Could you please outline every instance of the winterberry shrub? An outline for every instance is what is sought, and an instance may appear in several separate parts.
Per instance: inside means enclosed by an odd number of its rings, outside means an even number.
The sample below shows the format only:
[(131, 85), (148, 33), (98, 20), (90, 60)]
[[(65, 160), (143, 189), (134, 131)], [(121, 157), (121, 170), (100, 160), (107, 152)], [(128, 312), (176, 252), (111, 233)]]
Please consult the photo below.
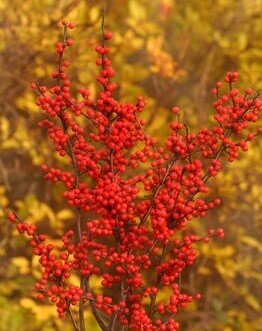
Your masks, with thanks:
[[(207, 195), (209, 178), (216, 177), (222, 168), (222, 161), (232, 162), (237, 160), (240, 151), (248, 151), (248, 144), (262, 131), (250, 132), (258, 118), (262, 103), (249, 87), (243, 94), (235, 86), (239, 76), (237, 72), (227, 72), (223, 83), (219, 81), (213, 91), (214, 124), (209, 128), (201, 128), (197, 133), (191, 133), (185, 124), (180, 122), (180, 110), (177, 106), (171, 109), (175, 120), (170, 124), (168, 139), (162, 147), (155, 138), (150, 137), (144, 129), (146, 122), (140, 117), (147, 103), (140, 95), (135, 104), (119, 102), (115, 96), (116, 84), (111, 81), (114, 74), (108, 55), (110, 50), (107, 43), (112, 37), (112, 32), (103, 30), (102, 44), (96, 47), (98, 58), (96, 64), (100, 68), (97, 78), (101, 90), (97, 98), (91, 96), (87, 88), (80, 88), (78, 97), (73, 97), (67, 73), (70, 62), (65, 58), (67, 49), (73, 45), (73, 40), (68, 37), (68, 31), (76, 25), (63, 20), (64, 31), (63, 39), (55, 45), (58, 56), (57, 70), (51, 75), (55, 82), (50, 88), (33, 82), (31, 86), (38, 94), (36, 103), (47, 116), (38, 125), (46, 130), (60, 158), (65, 158), (60, 169), (44, 164), (40, 167), (46, 180), (64, 184), (64, 197), (75, 212), (75, 223), (62, 237), (62, 250), (48, 243), (47, 235), (39, 233), (35, 225), (21, 219), (13, 210), (9, 215), (9, 220), (15, 224), (19, 233), (29, 236), (33, 254), (39, 256), (39, 263), (42, 269), (42, 278), (35, 284), (37, 300), (48, 300), (56, 306), (59, 317), (70, 316), (75, 330), (86, 331), (84, 313), (90, 308), (101, 330), (171, 330), (179, 330), (179, 325), (175, 316), (192, 301), (202, 299), (199, 293), (183, 293), (179, 281), (182, 273), (196, 261), (198, 253), (196, 248), (198, 243), (207, 243), (213, 237), (224, 237), (223, 229), (211, 229), (202, 237), (191, 232), (187, 226), (190, 221), (205, 217), (208, 211), (221, 203), (219, 197), (209, 201)], [(101, 278), (101, 294), (97, 294), (92, 287), (92, 279), (95, 275)], [(72, 275), (77, 276), (79, 283), (72, 283)], [(164, 299), (159, 300), (162, 292), (169, 293)], [(91, 130), (83, 129), (87, 122)]]

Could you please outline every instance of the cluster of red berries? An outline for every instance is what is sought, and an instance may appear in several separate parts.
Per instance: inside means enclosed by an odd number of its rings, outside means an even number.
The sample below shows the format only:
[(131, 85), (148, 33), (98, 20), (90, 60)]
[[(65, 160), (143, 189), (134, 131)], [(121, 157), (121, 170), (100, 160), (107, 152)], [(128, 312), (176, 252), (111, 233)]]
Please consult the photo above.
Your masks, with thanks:
[[(49, 118), (40, 122), (39, 126), (46, 129), (59, 155), (67, 160), (68, 170), (58, 169), (42, 165), (46, 180), (59, 181), (65, 185), (64, 196), (70, 206), (75, 207), (77, 216), (76, 231), (70, 230), (62, 237), (63, 247), (59, 254), (53, 254), (54, 246), (45, 243), (47, 237), (36, 234), (36, 227), (20, 220), (14, 212), (9, 215), (9, 220), (16, 223), (19, 233), (26, 233), (30, 236), (34, 254), (40, 256), (39, 262), (43, 269), (42, 279), (36, 284), (38, 299), (49, 298), (51, 302), (56, 304), (59, 316), (69, 313), (72, 306), (89, 302), (97, 322), (103, 330), (113, 330), (116, 325), (122, 325), (131, 330), (178, 330), (179, 325), (174, 318), (178, 311), (194, 300), (199, 300), (201, 296), (182, 293), (178, 281), (185, 269), (193, 264), (197, 257), (196, 242), (208, 242), (212, 236), (223, 237), (223, 230), (211, 230), (203, 238), (182, 231), (190, 220), (205, 217), (208, 211), (220, 204), (220, 199), (206, 200), (203, 195), (208, 192), (207, 183), (210, 177), (215, 177), (222, 169), (221, 161), (226, 154), (229, 161), (236, 161), (240, 150), (248, 150), (247, 143), (257, 135), (247, 132), (251, 122), (256, 122), (261, 111), (262, 101), (248, 88), (243, 95), (232, 85), (239, 79), (236, 71), (226, 74), (225, 83), (230, 89), (220, 96), (223, 83), (219, 82), (213, 92), (217, 98), (213, 105), (215, 110), (215, 124), (210, 129), (202, 128), (198, 133), (190, 133), (186, 125), (177, 120), (170, 124), (170, 133), (164, 146), (158, 146), (157, 140), (146, 133), (144, 127), (146, 122), (138, 117), (146, 106), (145, 100), (139, 96), (136, 104), (122, 103), (117, 100), (114, 93), (117, 85), (111, 81), (114, 74), (108, 55), (110, 50), (107, 44), (113, 33), (104, 31), (102, 44), (95, 47), (99, 57), (96, 63), (100, 70), (97, 80), (102, 89), (95, 99), (85, 87), (79, 89), (80, 99), (72, 95), (67, 70), (70, 63), (65, 57), (66, 48), (73, 46), (73, 40), (67, 38), (67, 31), (74, 28), (74, 24), (64, 21), (64, 40), (57, 43), (58, 67), (52, 76), (56, 82), (51, 88), (34, 83), (30, 86), (38, 92), (37, 104)], [(93, 275), (101, 277), (102, 294), (97, 295), (91, 287)], [(163, 302), (158, 302), (158, 294), (168, 288), (173, 294)], [(81, 277), (81, 284), (72, 284), (70, 280), (73, 273)], [(175, 106), (171, 111), (176, 116), (181, 110)], [(143, 165), (140, 172), (133, 170)], [(86, 121), (91, 129), (85, 130)], [(177, 238), (180, 231), (183, 239)]]

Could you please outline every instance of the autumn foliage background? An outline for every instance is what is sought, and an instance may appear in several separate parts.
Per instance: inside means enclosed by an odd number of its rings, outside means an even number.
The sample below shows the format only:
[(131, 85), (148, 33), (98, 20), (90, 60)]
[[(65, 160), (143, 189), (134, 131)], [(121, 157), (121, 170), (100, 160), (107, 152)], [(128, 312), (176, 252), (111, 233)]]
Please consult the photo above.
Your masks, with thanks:
[[(100, 25), (100, 13), (105, 1), (25, 0), (0, 1), (0, 65), (1, 73), (0, 98), (1, 102), (0, 125), (0, 330), (25, 330), (32, 331), (71, 330), (70, 324), (57, 319), (55, 308), (35, 301), (32, 285), (38, 277), (37, 258), (32, 256), (29, 246), (6, 221), (8, 209), (15, 206), (22, 218), (29, 217), (43, 231), (53, 234), (54, 243), (75, 216), (65, 204), (60, 194), (62, 187), (45, 182), (39, 167), (40, 163), (56, 164), (57, 160), (52, 150), (50, 141), (36, 125), (42, 116), (35, 104), (35, 97), (28, 84), (36, 77), (40, 83), (48, 83), (55, 56), (54, 45), (61, 33), (57, 23), (63, 17), (78, 22), (78, 29), (74, 32), (75, 46), (71, 51), (71, 77), (75, 90), (84, 84), (95, 94), (97, 89), (94, 45), (101, 36)], [(114, 33), (111, 58), (116, 72), (116, 79), (120, 86), (119, 97), (128, 101), (136, 100), (136, 96), (141, 94), (149, 101), (146, 111), (149, 132), (164, 139), (167, 134), (167, 123), (170, 118), (170, 110), (175, 104), (183, 110), (183, 120), (192, 131), (210, 121), (212, 116), (211, 104), (213, 97), (210, 91), (214, 84), (229, 70), (237, 70), (240, 74), (240, 84), (251, 86), (254, 90), (261, 91), (261, 69), (258, 64), (262, 60), (261, 35), (262, 31), (260, 16), (262, 5), (260, 0), (219, 0), (215, 2), (211, 0), (153, 0), (108, 1), (106, 24)], [(194, 222), (195, 231), (199, 233), (210, 227), (223, 227), (226, 235), (223, 241), (215, 241), (199, 246), (201, 255), (195, 265), (182, 279), (184, 290), (202, 292), (204, 298), (197, 304), (191, 304), (184, 313), (179, 314), (182, 330), (196, 331), (201, 330), (247, 331), (260, 330), (262, 320), (260, 316), (261, 277), (261, 216), (258, 211), (262, 208), (261, 170), (259, 166), (261, 147), (258, 139), (252, 146), (250, 153), (220, 175), (214, 183), (211, 194), (222, 197), (222, 205), (210, 213), (207, 219)], [(96, 330), (90, 313), (89, 330)]]

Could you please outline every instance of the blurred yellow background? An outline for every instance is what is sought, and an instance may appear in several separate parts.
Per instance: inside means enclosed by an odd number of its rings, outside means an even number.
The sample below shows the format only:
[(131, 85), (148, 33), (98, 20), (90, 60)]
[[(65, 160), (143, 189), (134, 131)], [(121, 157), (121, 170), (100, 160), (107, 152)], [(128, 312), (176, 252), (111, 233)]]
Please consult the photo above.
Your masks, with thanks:
[[(0, 103), (1, 107), (0, 118), (0, 331), (31, 331), (72, 330), (69, 321), (56, 319), (55, 307), (40, 304), (34, 300), (33, 285), (40, 274), (36, 262), (25, 238), (20, 238), (6, 220), (8, 208), (16, 208), (22, 217), (28, 217), (44, 232), (52, 233), (54, 243), (72, 221), (72, 214), (61, 197), (61, 187), (44, 183), (39, 166), (42, 162), (55, 165), (58, 161), (45, 134), (37, 128), (37, 122), (42, 116), (34, 103), (35, 97), (28, 84), (35, 78), (42, 84), (50, 82), (49, 76), (54, 67), (56, 57), (54, 45), (62, 33), (58, 21), (63, 18), (78, 22), (78, 27), (72, 34), (75, 44), (69, 56), (72, 62), (70, 74), (74, 90), (83, 85), (88, 86), (95, 95), (97, 87), (95, 80), (96, 70), (94, 46), (100, 35), (100, 13), (105, 1), (94, 0), (0, 0)], [(106, 26), (112, 30), (114, 36), (111, 55), (116, 73), (116, 82), (120, 84), (119, 98), (130, 101), (141, 94), (149, 101), (145, 116), (148, 121), (148, 131), (164, 140), (171, 107), (178, 106), (183, 110), (183, 120), (192, 131), (201, 125), (208, 125), (212, 118), (212, 96), (209, 89), (229, 70), (236, 70), (240, 72), (241, 88), (250, 87), (261, 92), (262, 83), (261, 76), (262, 47), (261, 43), (262, 27), (261, 20), (262, 0), (126, 0), (107, 1)], [(224, 172), (212, 185), (212, 194), (222, 198), (223, 204), (206, 219), (195, 222), (194, 227), (199, 234), (209, 227), (224, 227), (226, 235), (223, 241), (199, 246), (201, 254), (196, 264), (181, 282), (186, 291), (200, 291), (204, 297), (198, 305), (193, 304), (177, 317), (184, 331), (260, 331), (262, 323), (260, 298), (262, 298), (261, 219), (262, 195), (261, 182), (262, 174), (260, 164), (261, 144), (254, 142), (250, 151), (237, 163), (226, 167)], [(98, 330), (90, 317), (87, 330)]]

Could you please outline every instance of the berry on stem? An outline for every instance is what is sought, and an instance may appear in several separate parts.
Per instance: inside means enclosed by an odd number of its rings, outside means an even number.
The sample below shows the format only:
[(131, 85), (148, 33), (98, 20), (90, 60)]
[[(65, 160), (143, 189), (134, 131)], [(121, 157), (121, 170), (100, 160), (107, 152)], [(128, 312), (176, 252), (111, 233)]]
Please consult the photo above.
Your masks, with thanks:
[[(45, 180), (64, 184), (63, 197), (76, 213), (76, 222), (61, 238), (62, 245), (59, 249), (51, 243), (46, 234), (39, 234), (36, 226), (18, 218), (13, 211), (8, 216), (9, 222), (16, 223), (17, 232), (29, 236), (34, 255), (38, 256), (42, 272), (41, 278), (35, 285), (38, 300), (46, 299), (56, 306), (59, 318), (69, 314), (76, 330), (84, 331), (84, 310), (88, 303), (101, 329), (106, 330), (115, 326), (128, 330), (179, 330), (179, 323), (175, 320), (177, 314), (194, 300), (201, 300), (201, 294), (184, 293), (180, 285), (181, 276), (186, 269), (194, 264), (197, 258), (197, 245), (209, 242), (212, 237), (224, 238), (223, 229), (211, 229), (202, 238), (187, 229), (189, 221), (206, 217), (207, 212), (222, 203), (219, 198), (208, 199), (208, 180), (222, 171), (223, 162), (235, 162), (239, 157), (241, 151), (248, 152), (248, 144), (261, 132), (261, 128), (252, 134), (253, 123), (257, 122), (262, 108), (262, 101), (248, 88), (243, 94), (234, 86), (240, 76), (234, 71), (225, 74), (224, 83), (218, 82), (212, 92), (217, 97), (213, 103), (214, 121), (210, 128), (202, 127), (196, 132), (189, 132), (187, 126), (179, 121), (180, 108), (173, 106), (172, 111), (179, 119), (172, 122), (166, 142), (160, 146), (156, 138), (149, 136), (144, 128), (147, 121), (139, 118), (146, 106), (146, 101), (139, 95), (135, 103), (120, 102), (113, 94), (117, 87), (113, 80), (115, 74), (109, 59), (110, 47), (104, 44), (113, 37), (110, 31), (103, 32), (103, 44), (95, 46), (98, 57), (96, 63), (99, 68), (97, 79), (101, 90), (96, 98), (92, 98), (89, 89), (85, 87), (79, 88), (79, 96), (74, 95), (68, 75), (69, 61), (64, 58), (67, 48), (73, 45), (73, 40), (67, 37), (67, 28), (73, 29), (76, 25), (63, 19), (64, 39), (55, 45), (58, 54), (57, 67), (52, 76), (54, 83), (50, 86), (30, 84), (38, 93), (36, 104), (45, 113), (45, 118), (38, 123), (39, 127), (46, 130), (59, 157), (64, 158), (62, 167), (57, 168), (43, 164), (41, 167)], [(102, 294), (96, 294), (91, 285), (94, 276), (101, 277)], [(71, 310), (74, 306), (79, 306), (79, 330)], [(170, 296), (160, 302), (158, 295), (163, 292), (171, 292)], [(73, 280), (75, 275), (81, 280), (77, 285)]]

